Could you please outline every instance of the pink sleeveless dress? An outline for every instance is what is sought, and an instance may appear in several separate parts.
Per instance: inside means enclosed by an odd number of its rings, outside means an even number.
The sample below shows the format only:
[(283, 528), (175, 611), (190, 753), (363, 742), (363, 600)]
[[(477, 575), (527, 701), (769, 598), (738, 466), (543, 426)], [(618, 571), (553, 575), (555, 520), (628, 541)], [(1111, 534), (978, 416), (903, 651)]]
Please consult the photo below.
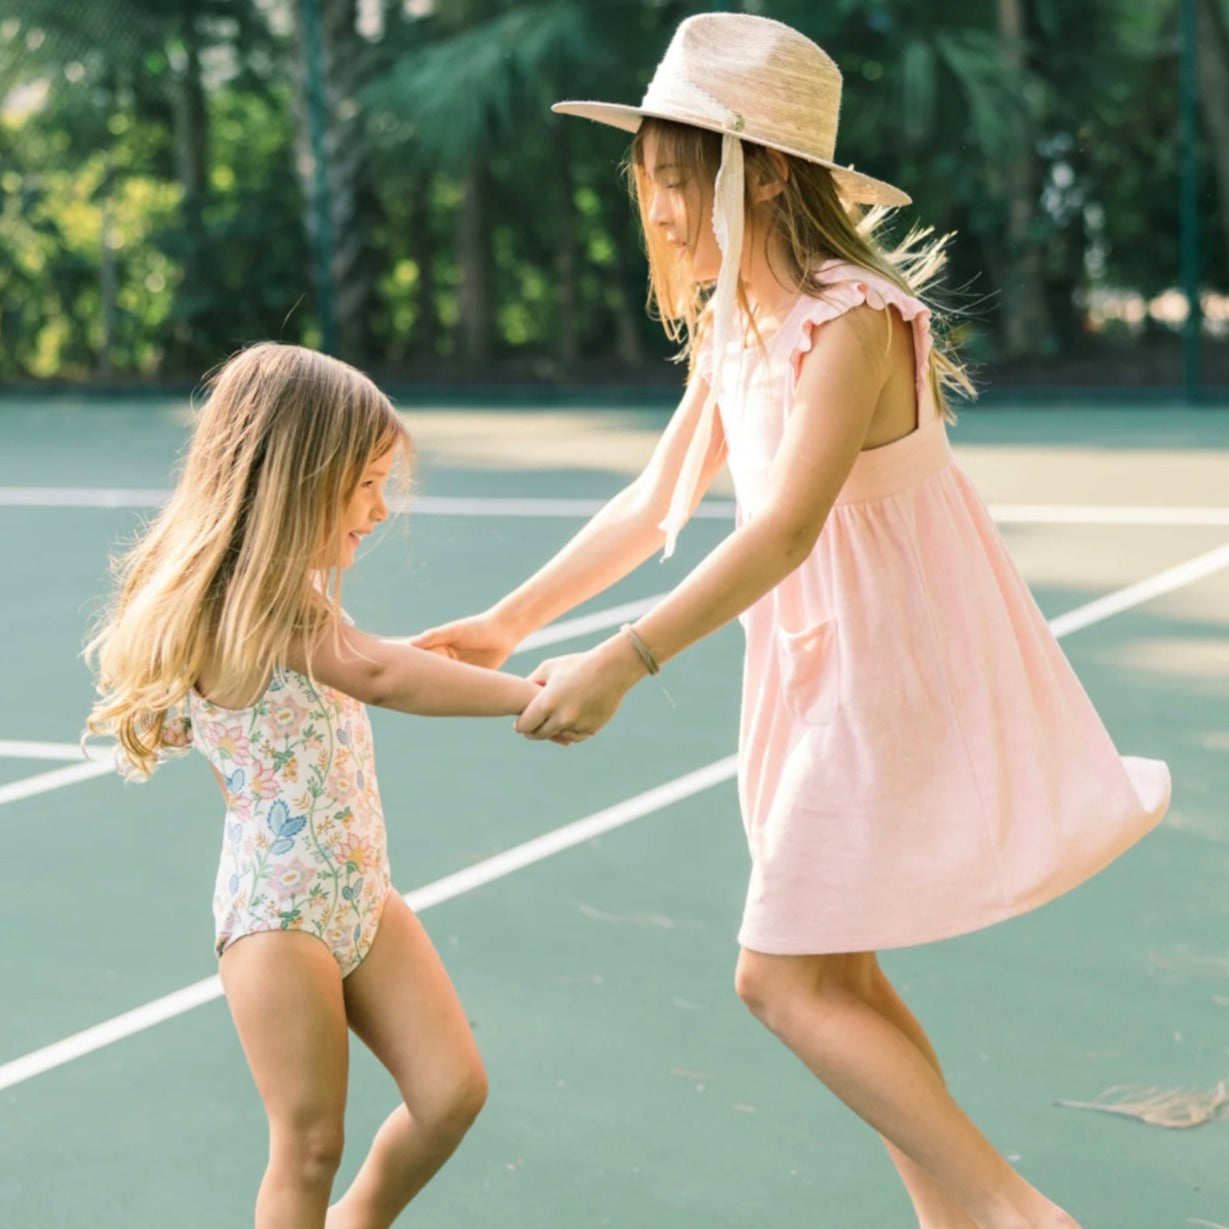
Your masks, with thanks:
[(1041, 905), (1094, 875), (1156, 825), (1167, 810), (1171, 782), (1164, 762), (1121, 757), (1013, 563), (984, 505), (953, 456), (925, 373), (931, 342), (928, 311), (921, 302), (861, 269), (832, 262), (820, 274), (830, 285), (821, 298), (802, 296), (766, 347), (729, 352), (720, 377), (718, 400), (741, 521), (755, 517), (767, 497), (768, 472), (792, 406), (797, 371), (816, 329), (854, 306), (892, 307), (912, 326), (917, 368), (918, 428), (893, 444), (860, 453), (809, 559), (741, 616), (746, 638), (738, 791), (753, 865), (739, 941), (746, 948), (772, 954), (839, 953), (913, 945), (981, 928)]

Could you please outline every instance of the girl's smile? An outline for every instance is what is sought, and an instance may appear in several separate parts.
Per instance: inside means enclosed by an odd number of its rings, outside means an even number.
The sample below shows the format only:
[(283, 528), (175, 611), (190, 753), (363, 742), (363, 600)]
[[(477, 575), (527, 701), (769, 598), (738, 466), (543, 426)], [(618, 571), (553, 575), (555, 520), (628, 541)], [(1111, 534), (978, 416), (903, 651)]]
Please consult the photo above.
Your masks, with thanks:
[(393, 456), (391, 450), (372, 460), (363, 471), (358, 484), (346, 507), (343, 519), (342, 567), (348, 567), (354, 562), (360, 542), (381, 522), (387, 518), (388, 510), (384, 494), (384, 487), (392, 468)]

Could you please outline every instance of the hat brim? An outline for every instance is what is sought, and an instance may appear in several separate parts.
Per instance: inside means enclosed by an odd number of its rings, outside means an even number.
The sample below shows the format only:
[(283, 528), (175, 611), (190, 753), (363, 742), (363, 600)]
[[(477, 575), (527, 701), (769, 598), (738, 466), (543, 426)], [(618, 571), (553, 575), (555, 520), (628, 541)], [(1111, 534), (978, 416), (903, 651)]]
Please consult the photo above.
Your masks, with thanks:
[[(568, 100), (553, 104), (551, 110), (556, 113), (575, 116), (634, 133), (638, 130), (644, 118), (655, 118), (688, 125), (723, 134), (730, 130), (710, 117), (697, 116), (677, 110), (655, 109), (592, 101)], [(830, 169), (842, 195), (851, 202), (897, 207), (910, 204), (912, 197), (890, 184), (847, 167), (790, 146), (758, 138), (752, 134), (736, 133), (740, 138), (750, 143), (764, 146)]]

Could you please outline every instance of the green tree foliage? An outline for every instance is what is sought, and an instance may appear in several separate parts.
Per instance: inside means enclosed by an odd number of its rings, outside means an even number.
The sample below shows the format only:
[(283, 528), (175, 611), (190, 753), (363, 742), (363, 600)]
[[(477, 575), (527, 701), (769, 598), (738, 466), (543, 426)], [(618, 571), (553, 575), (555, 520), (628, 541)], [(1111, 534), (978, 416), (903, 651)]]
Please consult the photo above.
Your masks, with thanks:
[[(558, 97), (637, 100), (678, 20), (707, 7), (740, 8), (789, 21), (835, 54), (846, 80), (838, 156), (907, 188), (917, 202), (897, 222), (956, 232), (948, 286), (969, 310), (961, 328), (974, 359), (1078, 354), (1100, 343), (1088, 335), (1088, 296), (1108, 287), (1151, 297), (1178, 282), (1177, 0), (951, 0), (940, 7), (901, 0), (747, 0), (719, 5), (669, 0), (317, 0), (324, 66), (310, 61), (300, 0), (12, 0), (0, 22), (0, 380), (191, 378), (244, 342), (270, 336), (321, 344), (323, 308), (333, 307), (337, 349), (382, 373), (418, 378), (494, 379), (494, 373), (627, 379), (655, 366), (668, 347), (643, 310), (645, 273), (636, 222), (619, 177), (625, 134), (548, 112)], [(1201, 156), (1205, 286), (1229, 287), (1229, 203), (1218, 199), (1229, 171), (1223, 124), (1206, 122)], [(1206, 115), (1229, 78), (1226, 0), (1200, 0)]]

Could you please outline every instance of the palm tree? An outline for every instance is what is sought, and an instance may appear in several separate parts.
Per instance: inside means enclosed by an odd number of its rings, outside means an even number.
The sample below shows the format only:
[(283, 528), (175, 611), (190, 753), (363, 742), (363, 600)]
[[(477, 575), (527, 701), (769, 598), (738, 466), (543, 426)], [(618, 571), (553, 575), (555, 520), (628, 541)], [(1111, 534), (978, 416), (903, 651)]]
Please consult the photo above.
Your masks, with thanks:
[(300, 86), (296, 111), (297, 162), (305, 204), (304, 223), (316, 261), (315, 275), (324, 347), (356, 361), (363, 361), (370, 352), (370, 321), (375, 272), (367, 236), (372, 219), (371, 196), (368, 187), (369, 166), (362, 113), (357, 94), (376, 56), (371, 44), (358, 32), (358, 0), (305, 0), (295, 5), (297, 61)]
[(377, 128), (393, 135), (384, 139), (412, 158), (423, 174), (444, 173), (458, 178), (462, 189), (454, 239), (458, 271), (458, 318), (461, 357), (468, 363), (482, 363), (491, 356), (494, 339), (495, 295), (492, 279), (492, 159), (510, 149), (516, 173), (552, 177), (542, 191), (555, 225), (559, 354), (566, 364), (576, 357), (576, 220), (571, 180), (572, 162), (561, 134), (548, 167), (517, 158), (520, 148), (542, 150), (539, 134), (550, 121), (548, 108), (569, 68), (576, 63), (601, 64), (608, 58), (595, 34), (595, 9), (557, 0), (508, 6), (488, 1), (440, 3), (419, 44), (408, 48), (363, 94)]

